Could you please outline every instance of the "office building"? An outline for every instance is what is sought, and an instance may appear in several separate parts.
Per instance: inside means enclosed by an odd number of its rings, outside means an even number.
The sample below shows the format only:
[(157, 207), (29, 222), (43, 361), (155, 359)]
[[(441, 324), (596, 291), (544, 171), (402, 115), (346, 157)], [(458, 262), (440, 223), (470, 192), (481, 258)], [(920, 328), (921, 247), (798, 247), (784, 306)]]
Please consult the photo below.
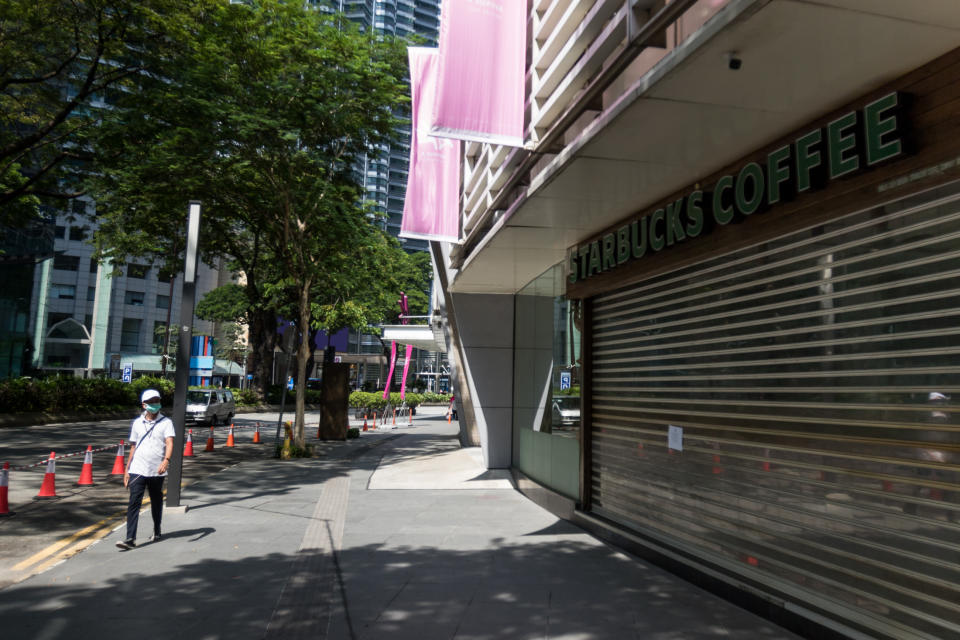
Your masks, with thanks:
[(960, 147), (955, 129), (960, 119), (960, 5), (953, 1), (889, 2), (750, 0), (595, 1), (533, 0), (529, 5), (526, 148), (509, 148), (470, 143), (465, 146), (461, 220), (464, 243), (433, 247), (445, 270), (448, 313), (466, 431), (476, 433), (488, 468), (512, 468), (520, 486), (549, 508), (607, 538), (810, 636), (934, 640), (959, 635), (960, 561), (955, 546), (960, 518), (960, 425), (956, 269), (960, 261)]

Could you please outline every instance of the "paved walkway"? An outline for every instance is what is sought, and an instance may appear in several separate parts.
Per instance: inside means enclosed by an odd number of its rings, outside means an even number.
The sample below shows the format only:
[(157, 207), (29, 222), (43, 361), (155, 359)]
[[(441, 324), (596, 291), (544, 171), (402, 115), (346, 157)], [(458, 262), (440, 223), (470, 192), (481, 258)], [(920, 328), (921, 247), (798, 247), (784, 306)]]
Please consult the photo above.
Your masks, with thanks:
[(321, 458), (300, 461), (252, 460), (228, 468), (184, 490), (185, 513), (165, 513), (163, 541), (149, 544), (150, 514), (141, 517), (140, 547), (123, 553), (114, 548), (122, 529), (52, 569), (0, 591), (0, 638), (13, 639), (185, 638), (189, 639), (324, 638), (351, 640), (511, 639), (644, 640), (738, 638), (784, 640), (796, 637), (644, 562), (617, 552), (533, 504), (511, 488), (503, 472), (484, 472), (473, 450), (459, 450), (454, 431), (440, 417), (419, 417), (414, 427), (362, 435), (362, 439), (330, 447)]

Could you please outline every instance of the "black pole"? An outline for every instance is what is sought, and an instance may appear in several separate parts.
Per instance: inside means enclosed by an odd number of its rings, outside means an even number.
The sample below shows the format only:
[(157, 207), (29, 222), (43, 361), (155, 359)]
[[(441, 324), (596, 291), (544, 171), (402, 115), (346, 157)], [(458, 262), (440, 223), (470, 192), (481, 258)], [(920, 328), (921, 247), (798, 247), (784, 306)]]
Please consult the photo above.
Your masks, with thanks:
[(187, 241), (184, 275), (182, 286), (178, 345), (176, 363), (173, 419), (175, 430), (174, 449), (169, 472), (166, 507), (180, 507), (181, 488), (185, 426), (186, 397), (189, 384), (189, 372), (193, 314), (195, 301), (195, 277), (196, 273), (200, 210), (200, 202), (192, 200), (189, 204)]

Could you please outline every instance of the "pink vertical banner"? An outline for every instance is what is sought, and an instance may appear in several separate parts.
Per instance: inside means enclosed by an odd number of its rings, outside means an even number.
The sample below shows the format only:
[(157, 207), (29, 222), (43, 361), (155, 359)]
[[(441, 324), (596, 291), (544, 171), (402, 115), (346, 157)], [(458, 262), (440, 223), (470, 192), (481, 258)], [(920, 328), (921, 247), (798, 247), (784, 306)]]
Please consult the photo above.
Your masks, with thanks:
[(397, 345), (395, 341), (392, 341), (391, 352), (391, 357), (388, 376), (386, 382), (383, 397), (386, 401), (388, 399), (393, 375), (395, 367), (397, 354)]
[(411, 82), (411, 139), (408, 178), (401, 226), (400, 237), (457, 242), (459, 237), (460, 142), (430, 136), (432, 114), (437, 88), (439, 58), (437, 49), (410, 46), (408, 50)]
[(522, 147), (524, 136), (525, 69), (526, 58), (527, 0), (447, 0), (441, 5), (439, 84), (439, 90), (433, 114), (432, 135)]
[(406, 345), (405, 360), (402, 377), (400, 396), (402, 401), (405, 401), (405, 387), (411, 359), (413, 347), (411, 344)]

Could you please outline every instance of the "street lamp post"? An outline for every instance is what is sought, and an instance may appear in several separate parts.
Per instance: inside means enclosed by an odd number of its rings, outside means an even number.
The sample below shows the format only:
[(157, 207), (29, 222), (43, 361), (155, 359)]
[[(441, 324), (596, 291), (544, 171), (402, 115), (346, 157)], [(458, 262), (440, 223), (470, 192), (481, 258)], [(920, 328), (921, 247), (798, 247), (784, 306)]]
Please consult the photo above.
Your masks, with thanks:
[(185, 428), (186, 398), (189, 381), (190, 349), (193, 315), (195, 300), (195, 284), (198, 250), (198, 241), (201, 204), (197, 201), (191, 201), (189, 205), (187, 239), (184, 274), (182, 286), (179, 334), (176, 364), (173, 419), (175, 429), (174, 450), (169, 472), (166, 507), (171, 508), (180, 507), (182, 469), (182, 459)]

